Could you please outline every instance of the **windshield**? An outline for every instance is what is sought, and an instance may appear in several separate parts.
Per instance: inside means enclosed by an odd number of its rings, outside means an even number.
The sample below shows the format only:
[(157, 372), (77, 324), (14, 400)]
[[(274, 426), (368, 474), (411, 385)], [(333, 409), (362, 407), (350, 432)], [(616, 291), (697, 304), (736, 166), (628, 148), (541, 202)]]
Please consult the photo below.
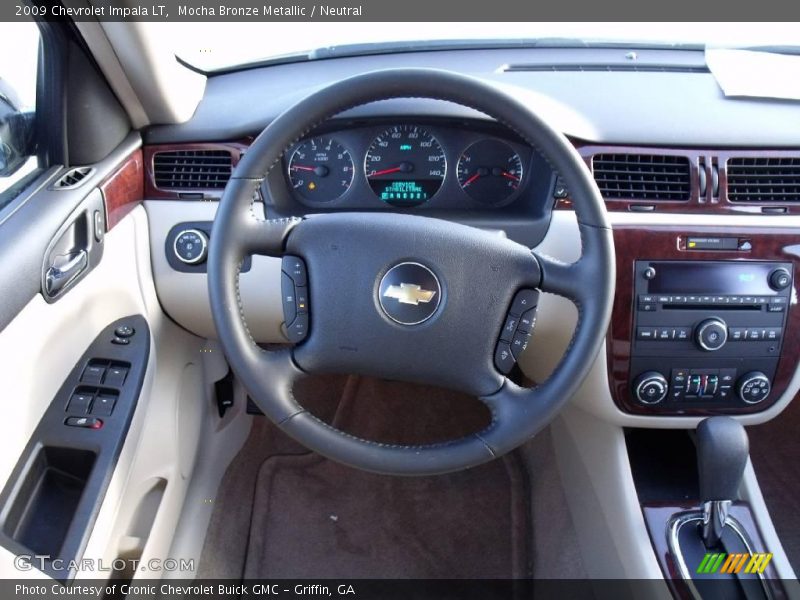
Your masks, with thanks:
[(454, 41), (490, 45), (492, 41), (509, 43), (521, 41), (533, 44), (536, 40), (560, 38), (565, 42), (652, 44), (686, 44), (710, 47), (800, 46), (800, 37), (796, 23), (501, 23), (418, 23), (288, 22), (262, 23), (171, 23), (162, 25), (169, 28), (167, 39), (173, 40), (175, 53), (180, 59), (203, 71), (211, 71), (261, 62), (280, 57), (308, 58), (308, 52), (333, 47), (335, 51), (347, 53), (349, 49), (340, 47), (358, 44), (375, 44), (370, 50), (379, 51), (382, 45), (406, 42), (441, 42)]

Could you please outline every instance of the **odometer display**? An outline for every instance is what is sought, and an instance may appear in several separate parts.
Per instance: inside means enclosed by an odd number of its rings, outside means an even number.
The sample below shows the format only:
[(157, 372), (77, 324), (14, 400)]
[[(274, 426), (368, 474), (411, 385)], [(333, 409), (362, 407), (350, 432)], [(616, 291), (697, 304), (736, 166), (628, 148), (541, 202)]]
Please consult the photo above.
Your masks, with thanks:
[(424, 203), (436, 194), (442, 185), (447, 169), (445, 154), (437, 140), (424, 129), (411, 125), (401, 125), (392, 127), (376, 137), (368, 149), (365, 159), (365, 173), (370, 186), (375, 194), (386, 203), (397, 206), (416, 206)]

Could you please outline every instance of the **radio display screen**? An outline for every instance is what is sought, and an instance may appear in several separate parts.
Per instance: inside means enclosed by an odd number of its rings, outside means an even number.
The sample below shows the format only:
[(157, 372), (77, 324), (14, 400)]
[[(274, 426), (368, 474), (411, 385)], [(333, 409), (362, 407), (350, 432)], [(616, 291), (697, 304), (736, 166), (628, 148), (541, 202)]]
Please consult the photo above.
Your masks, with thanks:
[(767, 277), (776, 264), (755, 262), (741, 263), (693, 262), (674, 262), (652, 263), (656, 273), (654, 278), (649, 282), (648, 289), (649, 293), (690, 293), (732, 295), (772, 296), (777, 294), (769, 285)]

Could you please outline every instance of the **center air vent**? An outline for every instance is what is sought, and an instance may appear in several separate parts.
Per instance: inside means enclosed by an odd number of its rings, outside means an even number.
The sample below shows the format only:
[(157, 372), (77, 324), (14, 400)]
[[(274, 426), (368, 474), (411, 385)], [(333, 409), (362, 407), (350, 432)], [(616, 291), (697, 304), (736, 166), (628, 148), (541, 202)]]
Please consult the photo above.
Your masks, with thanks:
[(658, 200), (689, 201), (691, 193), (690, 162), (687, 156), (626, 154), (595, 154), (592, 159), (592, 166), (594, 177), (604, 198), (609, 199), (658, 201)]
[(800, 202), (800, 157), (771, 157), (753, 158), (737, 157), (728, 159), (726, 171), (727, 175), (727, 191), (728, 199), (732, 202)]
[(159, 152), (153, 156), (154, 178), (156, 187), (167, 190), (172, 189), (211, 190), (224, 188), (230, 178), (232, 170), (232, 157), (229, 151), (223, 150), (181, 150), (177, 151)]

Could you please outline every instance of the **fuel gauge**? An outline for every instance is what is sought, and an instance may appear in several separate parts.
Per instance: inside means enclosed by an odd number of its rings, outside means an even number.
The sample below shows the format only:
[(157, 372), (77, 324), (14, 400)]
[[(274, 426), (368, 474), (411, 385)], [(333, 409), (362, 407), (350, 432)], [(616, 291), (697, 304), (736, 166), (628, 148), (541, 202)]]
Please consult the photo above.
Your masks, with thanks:
[(493, 205), (499, 204), (511, 197), (519, 188), (522, 180), (523, 172), (522, 162), (519, 156), (507, 143), (494, 139), (484, 139), (472, 144), (462, 153), (457, 166), (457, 175), (460, 186), (469, 196), (480, 202)]

